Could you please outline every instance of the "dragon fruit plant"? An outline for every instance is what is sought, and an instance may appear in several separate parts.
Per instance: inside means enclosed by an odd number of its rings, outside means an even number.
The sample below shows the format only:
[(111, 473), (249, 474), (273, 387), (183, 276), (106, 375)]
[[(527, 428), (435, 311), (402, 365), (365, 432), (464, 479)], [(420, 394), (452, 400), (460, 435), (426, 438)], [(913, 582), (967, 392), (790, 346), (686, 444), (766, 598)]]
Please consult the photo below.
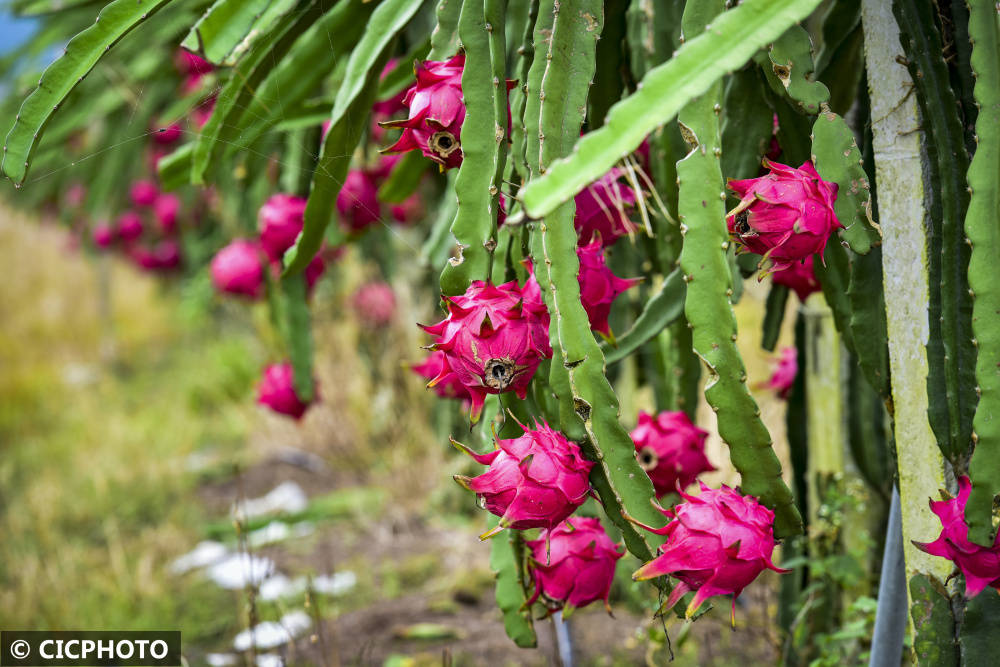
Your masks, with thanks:
[(663, 411), (654, 416), (640, 410), (637, 425), (630, 435), (635, 444), (637, 459), (652, 481), (657, 497), (682, 491), (692, 484), (701, 473), (715, 470), (705, 455), (705, 442), (709, 433), (697, 427), (683, 411)]
[(521, 530), (532, 528), (554, 528), (573, 513), (587, 498), (590, 493), (589, 473), (594, 464), (583, 457), (579, 446), (543, 422), (532, 429), (523, 426), (524, 434), (518, 438), (496, 440), (497, 449), (486, 454), (477, 454), (458, 442), (452, 442), (477, 462), (489, 466), (489, 470), (475, 479), (456, 474), (455, 479), (462, 486), (478, 495), (489, 512), (501, 518), (497, 527), (481, 535), (479, 539), (487, 539), (506, 528)]
[(598, 519), (587, 517), (574, 517), (564, 521), (551, 530), (545, 530), (538, 539), (524, 542), (531, 552), (530, 569), (534, 590), (527, 603), (531, 604), (540, 598), (549, 612), (562, 610), (564, 619), (570, 616), (573, 610), (601, 600), (610, 615), (611, 611), (608, 600), (617, 562), (624, 554), (624, 547), (612, 541)]
[(297, 420), (301, 419), (312, 403), (302, 401), (295, 389), (293, 378), (293, 369), (290, 362), (277, 363), (266, 367), (257, 388), (257, 402), (274, 412)]

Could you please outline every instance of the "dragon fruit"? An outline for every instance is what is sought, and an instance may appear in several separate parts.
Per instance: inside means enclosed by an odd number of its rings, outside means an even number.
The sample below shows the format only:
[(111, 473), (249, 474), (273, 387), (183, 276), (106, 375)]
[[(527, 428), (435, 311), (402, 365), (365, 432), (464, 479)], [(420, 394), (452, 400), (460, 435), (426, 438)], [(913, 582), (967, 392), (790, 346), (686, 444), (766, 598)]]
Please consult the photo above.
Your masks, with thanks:
[(684, 412), (661, 412), (654, 417), (644, 411), (640, 411), (636, 428), (630, 434), (635, 446), (639, 463), (649, 476), (658, 497), (687, 488), (701, 473), (716, 470), (705, 456), (705, 443), (708, 433), (694, 425)]
[(109, 223), (103, 222), (95, 225), (91, 234), (92, 240), (95, 246), (101, 248), (108, 248), (113, 244), (116, 238), (116, 231)]
[(771, 274), (774, 284), (783, 285), (794, 291), (802, 303), (813, 293), (820, 291), (821, 287), (815, 276), (813, 265), (814, 259), (812, 255), (800, 262), (793, 262), (786, 268), (779, 271), (775, 271)]
[(935, 541), (927, 543), (913, 541), (914, 546), (926, 553), (953, 561), (964, 576), (966, 585), (966, 594), (969, 598), (974, 597), (988, 586), (1000, 591), (1000, 533), (995, 539), (992, 547), (985, 547), (968, 540), (968, 526), (965, 520), (965, 509), (971, 490), (971, 484), (967, 475), (958, 478), (958, 497), (940, 501), (930, 501), (930, 510), (939, 517), (942, 524), (942, 531)]
[(346, 229), (356, 232), (361, 231), (380, 220), (380, 206), (377, 196), (377, 186), (374, 179), (370, 173), (361, 169), (351, 169), (348, 173), (336, 200), (336, 205), (341, 223)]
[(262, 296), (264, 287), (264, 270), (262, 249), (258, 243), (243, 239), (236, 239), (220, 250), (212, 260), (210, 270), (212, 281), (218, 291), (231, 294), (247, 296), (255, 299)]
[(579, 238), (579, 245), (583, 246), (597, 240), (604, 246), (612, 245), (619, 237), (635, 232), (635, 227), (626, 214), (636, 205), (636, 195), (633, 189), (618, 183), (623, 174), (622, 169), (614, 168), (575, 196), (576, 210), (574, 222)]
[[(401, 153), (418, 148), (427, 157), (439, 163), (443, 169), (458, 167), (463, 158), (460, 135), (466, 112), (461, 83), (465, 62), (465, 52), (461, 52), (444, 62), (432, 61), (418, 62), (415, 67), (416, 83), (407, 92), (403, 100), (409, 111), (408, 119), (380, 123), (383, 128), (402, 128), (403, 132), (397, 142), (382, 151), (386, 153)], [(517, 83), (507, 79), (506, 84), (509, 91)], [(509, 109), (507, 134), (510, 134)]]
[(81, 183), (77, 182), (69, 186), (65, 191), (64, 198), (65, 206), (71, 209), (75, 209), (81, 206), (85, 201), (87, 194), (87, 187)]
[(179, 198), (175, 195), (171, 193), (161, 193), (156, 198), (153, 204), (153, 212), (160, 229), (161, 233), (168, 236), (173, 234), (176, 230), (177, 218), (181, 203)]
[(303, 220), (306, 204), (306, 199), (283, 193), (278, 193), (270, 197), (259, 210), (258, 223), (262, 247), (271, 259), (280, 262), (285, 252), (293, 246), (303, 227)]
[(423, 214), (423, 203), (419, 193), (414, 193), (399, 203), (390, 206), (390, 213), (394, 220), (404, 225), (409, 224), (419, 219)]
[(480, 539), (487, 539), (504, 529), (553, 528), (572, 514), (586, 499), (590, 491), (589, 473), (594, 463), (583, 458), (579, 446), (543, 422), (534, 429), (524, 427), (524, 435), (518, 438), (496, 441), (497, 449), (486, 454), (477, 454), (458, 443), (453, 443), (480, 463), (489, 466), (489, 470), (475, 479), (456, 475), (456, 481), (479, 496), (487, 510), (501, 518), (498, 526), (482, 535)]
[(772, 374), (766, 384), (767, 388), (774, 390), (781, 399), (787, 400), (795, 381), (798, 372), (797, 347), (787, 346), (782, 349)]
[[(375, 102), (372, 108), (373, 113), (386, 117), (389, 117), (406, 109), (406, 102), (404, 101), (406, 96), (406, 91), (402, 91), (388, 99)], [(396, 58), (391, 58), (386, 64), (380, 76), (380, 81), (384, 81), (388, 74), (397, 68), (398, 60)]]
[(448, 369), (445, 353), (440, 351), (432, 351), (422, 363), (411, 366), (411, 370), (422, 377), (430, 381), (443, 375), (433, 386), (435, 393), (442, 398), (453, 398), (469, 400), (470, 398), (467, 388), (459, 380), (456, 374)]
[(734, 240), (748, 251), (763, 255), (765, 260), (771, 259), (773, 271), (785, 269), (817, 252), (821, 255), (831, 234), (843, 226), (836, 217), (833, 206), (836, 199), (838, 186), (822, 180), (811, 163), (807, 161), (799, 169), (765, 160), (764, 165), (771, 171), (760, 178), (729, 181), (728, 185), (741, 199), (740, 204), (726, 215), (728, 228)]
[[(430, 349), (444, 351), (448, 367), (468, 389), (471, 398), (472, 422), (478, 421), (486, 395), (513, 391), (520, 398), (526, 398), (527, 387), (541, 360), (553, 355), (548, 336), (549, 314), (540, 312), (534, 304), (526, 305), (516, 280), (497, 286), (481, 281), (474, 281), (463, 295), (443, 298), (447, 302), (448, 316), (438, 324), (421, 327), (436, 339)], [(437, 378), (428, 385), (434, 387)]]
[(394, 316), (396, 307), (395, 294), (389, 285), (380, 281), (374, 281), (361, 286), (354, 294), (351, 301), (354, 310), (360, 321), (369, 328), (381, 328), (390, 324)]
[(765, 568), (781, 573), (789, 572), (775, 566), (771, 560), (774, 545), (773, 528), (774, 513), (750, 496), (745, 496), (724, 485), (716, 491), (701, 483), (701, 493), (697, 497), (681, 493), (683, 501), (671, 509), (661, 510), (671, 521), (661, 528), (642, 527), (658, 535), (666, 536), (666, 542), (659, 547), (659, 555), (634, 573), (633, 580), (645, 580), (669, 574), (678, 580), (665, 605), (669, 610), (689, 591), (696, 592), (685, 613), (690, 618), (706, 599), (718, 595), (733, 594), (732, 613), (735, 623), (735, 599)]
[(595, 240), (588, 244), (577, 248), (577, 253), (579, 260), (579, 272), (578, 276), (582, 303), (589, 319), (592, 329), (607, 337), (611, 337), (611, 330), (608, 320), (612, 303), (618, 295), (642, 281), (638, 279), (623, 279), (616, 276), (606, 264), (603, 247), (599, 241)]
[(159, 194), (159, 190), (155, 184), (149, 181), (140, 180), (133, 183), (130, 188), (130, 197), (134, 205), (140, 207), (151, 207), (155, 202)]
[(525, 542), (532, 552), (531, 573), (535, 588), (532, 597), (527, 601), (528, 606), (541, 597), (550, 611), (562, 609), (565, 617), (575, 609), (603, 599), (606, 610), (610, 613), (608, 600), (617, 562), (624, 554), (623, 546), (614, 544), (597, 518), (575, 517), (564, 521), (552, 530), (544, 532), (540, 538)]
[(266, 367), (257, 389), (258, 393), (257, 403), (266, 406), (277, 413), (289, 416), (297, 420), (301, 418), (311, 405), (300, 400), (294, 388), (292, 367), (289, 362), (279, 364), (274, 364)]
[(160, 127), (154, 128), (152, 137), (155, 143), (162, 145), (169, 145), (174, 143), (179, 140), (183, 131), (180, 125), (176, 123), (172, 123), (164, 127)]
[(122, 240), (126, 242), (134, 241), (143, 235), (144, 227), (141, 215), (133, 211), (127, 211), (119, 217), (117, 224), (117, 236)]

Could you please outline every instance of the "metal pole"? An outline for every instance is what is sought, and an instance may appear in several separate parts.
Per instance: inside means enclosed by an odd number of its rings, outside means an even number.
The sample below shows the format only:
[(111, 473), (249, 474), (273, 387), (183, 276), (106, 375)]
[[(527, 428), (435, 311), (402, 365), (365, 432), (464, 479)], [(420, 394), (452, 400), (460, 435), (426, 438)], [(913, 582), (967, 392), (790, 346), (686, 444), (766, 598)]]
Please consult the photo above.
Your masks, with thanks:
[(898, 489), (894, 487), (892, 495), (880, 578), (876, 616), (871, 649), (869, 667), (898, 667), (901, 662), (905, 630), (907, 623), (907, 598), (900, 501)]

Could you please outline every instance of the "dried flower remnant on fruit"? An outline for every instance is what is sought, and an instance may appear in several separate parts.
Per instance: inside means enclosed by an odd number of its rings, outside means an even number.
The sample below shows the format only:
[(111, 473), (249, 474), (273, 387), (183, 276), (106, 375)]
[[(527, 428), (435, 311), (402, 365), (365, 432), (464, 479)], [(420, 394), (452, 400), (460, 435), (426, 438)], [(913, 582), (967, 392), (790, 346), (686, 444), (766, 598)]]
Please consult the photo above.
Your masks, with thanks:
[(664, 411), (653, 416), (641, 410), (638, 417), (638, 424), (630, 435), (635, 444), (637, 460), (649, 476), (658, 497), (685, 489), (692, 484), (701, 473), (715, 470), (705, 455), (705, 442), (708, 436), (708, 432), (694, 425), (685, 413), (680, 411)]

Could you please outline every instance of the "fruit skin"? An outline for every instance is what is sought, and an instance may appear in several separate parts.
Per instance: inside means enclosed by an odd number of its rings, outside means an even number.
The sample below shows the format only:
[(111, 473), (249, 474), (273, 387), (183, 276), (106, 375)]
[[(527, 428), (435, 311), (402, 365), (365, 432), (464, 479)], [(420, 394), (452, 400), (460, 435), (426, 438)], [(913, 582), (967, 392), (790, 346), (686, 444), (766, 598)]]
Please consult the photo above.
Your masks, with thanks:
[(387, 283), (379, 281), (373, 281), (359, 287), (352, 297), (352, 305), (355, 312), (363, 324), (371, 328), (382, 328), (389, 325), (393, 320), (396, 309), (396, 299), (393, 289)]
[(938, 516), (942, 524), (942, 530), (937, 539), (928, 543), (913, 541), (914, 546), (926, 553), (953, 561), (964, 576), (966, 585), (966, 596), (970, 598), (975, 597), (988, 586), (1000, 591), (1000, 533), (995, 539), (992, 547), (985, 547), (971, 542), (968, 538), (968, 525), (965, 519), (966, 505), (971, 492), (971, 481), (966, 475), (958, 478), (959, 492), (957, 497), (945, 500), (929, 502), (930, 509)]
[(245, 296), (255, 300), (263, 295), (264, 287), (264, 255), (259, 243), (244, 239), (236, 239), (216, 253), (211, 263), (210, 270), (212, 281), (217, 290), (224, 293)]
[(783, 285), (794, 291), (803, 304), (812, 293), (821, 291), (821, 286), (815, 275), (813, 265), (815, 258), (811, 255), (801, 262), (792, 262), (787, 268), (771, 273), (773, 284)]
[(153, 203), (153, 211), (161, 232), (165, 235), (171, 235), (176, 231), (177, 219), (181, 203), (179, 198), (175, 195), (171, 193), (159, 193)]
[(544, 531), (538, 539), (525, 541), (532, 554), (530, 569), (535, 589), (527, 604), (531, 604), (541, 597), (550, 611), (563, 609), (564, 617), (575, 609), (601, 599), (610, 614), (608, 600), (617, 562), (624, 554), (624, 545), (614, 544), (597, 518), (571, 517), (549, 531)]
[(665, 575), (673, 576), (678, 581), (665, 604), (666, 609), (672, 608), (688, 591), (696, 592), (685, 613), (690, 618), (706, 599), (717, 595), (732, 594), (735, 615), (735, 599), (765, 568), (781, 573), (789, 572), (775, 566), (771, 560), (774, 545), (773, 529), (774, 513), (760, 504), (755, 497), (742, 495), (724, 484), (717, 491), (700, 482), (701, 492), (697, 497), (681, 493), (683, 501), (671, 509), (661, 510), (671, 521), (662, 528), (643, 527), (667, 538), (659, 548), (659, 555), (634, 573), (633, 580), (646, 580)]
[(178, 123), (172, 123), (165, 127), (157, 127), (152, 130), (152, 138), (155, 143), (162, 145), (169, 145), (174, 143), (179, 140), (183, 131), (181, 127)]
[(134, 211), (127, 211), (119, 217), (117, 224), (117, 235), (122, 241), (129, 242), (136, 240), (143, 235), (144, 227), (141, 216)]
[(271, 259), (280, 262), (284, 254), (295, 242), (303, 227), (303, 221), (306, 204), (306, 199), (285, 193), (278, 193), (271, 196), (260, 209), (258, 216), (258, 226), (260, 233), (260, 240), (264, 250)]
[(481, 455), (454, 443), (478, 462), (489, 466), (489, 470), (476, 478), (456, 477), (456, 481), (479, 496), (487, 510), (501, 518), (498, 528), (483, 535), (482, 540), (504, 529), (553, 528), (572, 514), (586, 499), (590, 492), (589, 473), (594, 464), (584, 458), (578, 445), (543, 422), (532, 429), (524, 427), (524, 435), (518, 438), (496, 441), (497, 450)]
[(301, 418), (311, 405), (301, 401), (294, 390), (293, 379), (293, 369), (289, 362), (266, 366), (257, 390), (258, 394), (257, 402), (277, 413), (289, 416), (297, 420)]
[(637, 427), (630, 434), (635, 444), (637, 459), (652, 481), (657, 497), (683, 490), (692, 484), (699, 474), (716, 470), (705, 456), (705, 442), (708, 432), (694, 425), (685, 413), (680, 411), (663, 411), (654, 416), (640, 410)]
[(774, 390), (781, 399), (787, 400), (793, 386), (798, 373), (797, 350), (794, 346), (787, 346), (782, 348), (776, 365), (766, 385), (770, 389)]
[(130, 197), (134, 205), (140, 207), (150, 207), (155, 203), (159, 194), (159, 190), (155, 184), (149, 181), (135, 181), (130, 188)]
[(110, 247), (116, 240), (116, 229), (106, 222), (96, 224), (92, 231), (92, 240), (95, 246), (102, 249)]
[(351, 169), (348, 173), (335, 201), (341, 225), (350, 231), (359, 232), (380, 220), (380, 204), (377, 197), (377, 191), (378, 187), (372, 173), (361, 169)]
[(613, 168), (602, 177), (577, 194), (575, 198), (576, 212), (574, 219), (574, 226), (578, 233), (580, 246), (585, 246), (595, 241), (606, 247), (616, 242), (618, 238), (633, 233), (636, 229), (626, 213), (636, 205), (636, 192), (630, 187), (622, 185), (619, 181), (624, 172), (618, 168)]
[(590, 243), (576, 249), (579, 260), (579, 278), (581, 301), (588, 316), (592, 329), (607, 337), (612, 335), (608, 319), (613, 301), (619, 294), (641, 282), (641, 279), (623, 279), (615, 275), (607, 265), (602, 244), (595, 240)]
[[(462, 163), (461, 129), (466, 113), (461, 82), (465, 64), (465, 52), (460, 52), (446, 61), (418, 61), (415, 66), (416, 83), (408, 89), (402, 101), (408, 109), (408, 118), (380, 123), (382, 128), (401, 128), (403, 132), (397, 142), (381, 151), (385, 153), (401, 153), (418, 148), (427, 157), (440, 164), (442, 169), (458, 167)], [(508, 91), (516, 85), (515, 81), (506, 80)], [(510, 133), (510, 112), (508, 107), (508, 137)]]
[(734, 240), (749, 251), (763, 255), (765, 261), (771, 259), (773, 271), (786, 269), (796, 262), (818, 253), (821, 257), (829, 237), (836, 229), (844, 227), (835, 215), (833, 206), (837, 196), (838, 184), (822, 181), (811, 162), (806, 161), (799, 169), (765, 159), (763, 164), (770, 170), (766, 175), (754, 179), (730, 180), (727, 186), (741, 198), (740, 204), (726, 215), (728, 228)]
[(443, 398), (453, 398), (470, 400), (470, 396), (466, 387), (459, 380), (457, 376), (447, 368), (444, 351), (432, 351), (422, 363), (410, 366), (412, 371), (429, 381), (439, 378), (443, 373), (442, 377), (435, 382), (432, 387), (436, 394)]
[(428, 386), (433, 386), (452, 371), (470, 394), (473, 422), (478, 420), (486, 395), (513, 391), (521, 400), (526, 397), (527, 387), (541, 360), (553, 356), (549, 340), (549, 316), (541, 303), (525, 298), (516, 280), (497, 286), (481, 281), (473, 281), (464, 294), (452, 297), (442, 296), (448, 308), (448, 316), (437, 324), (421, 327), (436, 339), (430, 349), (444, 351), (446, 368)]

